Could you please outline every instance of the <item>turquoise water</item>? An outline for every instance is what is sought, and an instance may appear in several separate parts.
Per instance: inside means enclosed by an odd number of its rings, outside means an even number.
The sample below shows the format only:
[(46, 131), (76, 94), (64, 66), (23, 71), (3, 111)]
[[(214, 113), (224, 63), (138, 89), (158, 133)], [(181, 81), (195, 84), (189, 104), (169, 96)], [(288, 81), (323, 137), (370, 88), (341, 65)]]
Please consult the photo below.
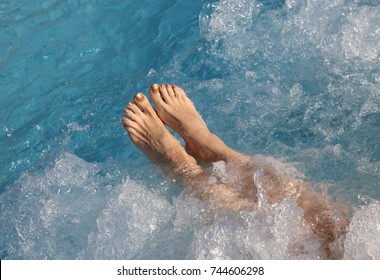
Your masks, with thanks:
[[(284, 170), (298, 170), (308, 181), (328, 184), (331, 198), (349, 205), (353, 219), (346, 239), (339, 243), (347, 258), (380, 258), (380, 140), (380, 2), (376, 0), (224, 0), (218, 2), (194, 0), (91, 1), (87, 0), (7, 1), (0, 2), (0, 167), (0, 259), (240, 259), (268, 259), (319, 258), (318, 241), (310, 241), (310, 230), (302, 224), (302, 212), (291, 199), (272, 207), (264, 203), (258, 211), (239, 215), (221, 212), (214, 217), (207, 204), (185, 195), (176, 183), (164, 178), (130, 142), (120, 123), (123, 108), (137, 91), (146, 92), (151, 83), (176, 83), (184, 88), (211, 129), (233, 148), (248, 154), (265, 154), (287, 163), (278, 167)], [(297, 256), (290, 249), (294, 234), (307, 251)], [(228, 176), (219, 164), (215, 164), (213, 172)]]

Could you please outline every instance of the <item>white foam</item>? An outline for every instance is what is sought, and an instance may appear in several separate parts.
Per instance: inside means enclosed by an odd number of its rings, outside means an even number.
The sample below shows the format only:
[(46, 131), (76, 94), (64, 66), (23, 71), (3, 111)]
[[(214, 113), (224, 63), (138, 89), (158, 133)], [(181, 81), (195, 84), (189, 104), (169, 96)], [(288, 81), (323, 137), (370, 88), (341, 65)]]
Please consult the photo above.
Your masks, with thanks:
[[(230, 62), (242, 63), (241, 60), (253, 55), (258, 54), (268, 60), (276, 63), (291, 62), (295, 59), (306, 62), (314, 57), (319, 57), (321, 50), (325, 56), (322, 61), (333, 69), (346, 67), (341, 61), (348, 60), (361, 59), (364, 63), (372, 62), (377, 63), (379, 58), (380, 30), (380, 12), (376, 5), (372, 6), (358, 6), (354, 3), (348, 6), (343, 0), (328, 0), (316, 1), (288, 0), (282, 8), (278, 8), (282, 13), (282, 19), (277, 10), (262, 12), (265, 6), (257, 1), (235, 0), (224, 0), (213, 4), (205, 5), (200, 18), (201, 34), (206, 40), (212, 43), (210, 53), (220, 56)], [(249, 59), (254, 65), (256, 59)]]
[(315, 259), (319, 258), (323, 255), (320, 251), (320, 244), (313, 236), (312, 232), (304, 222), (302, 210), (297, 207), (295, 200), (286, 200), (278, 205), (272, 207), (264, 202), (255, 212), (244, 212), (239, 215), (235, 213), (221, 211), (214, 219), (211, 225), (204, 226), (197, 231), (189, 253), (188, 258), (203, 259)]
[[(266, 201), (266, 195), (260, 186), (259, 173), (256, 182), (259, 186), (259, 206), (256, 211), (237, 213), (217, 208), (190, 196), (183, 192), (179, 195), (171, 198), (157, 189), (152, 189), (128, 177), (124, 177), (123, 182), (111, 186), (106, 184), (110, 178), (97, 176), (102, 172), (102, 165), (89, 163), (70, 153), (65, 152), (58, 157), (49, 169), (25, 174), (18, 182), (19, 189), (13, 187), (11, 192), (1, 196), (2, 202), (8, 203), (12, 200), (12, 207), (3, 216), (9, 223), (2, 240), (7, 244), (7, 253), (12, 258), (20, 257), (30, 259), (74, 259), (78, 258), (95, 259), (238, 259), (317, 259), (323, 257), (319, 243), (303, 219), (303, 213), (293, 198), (287, 199), (276, 205), (269, 205)], [(369, 258), (380, 258), (379, 238), (380, 222), (380, 203), (376, 202), (364, 207), (355, 213), (344, 244), (346, 259)], [(236, 174), (221, 162), (215, 164), (213, 172), (216, 180), (231, 180)], [(273, 164), (284, 171), (289, 170), (286, 165)]]
[[(218, 39), (244, 32), (247, 27), (250, 26), (255, 8), (258, 5), (256, 1), (246, 0), (237, 0), (233, 1), (227, 0), (221, 0), (220, 2), (206, 5), (207, 9), (211, 9), (212, 15), (203, 14), (205, 18), (201, 18), (202, 24), (206, 24), (206, 30), (209, 39)], [(206, 23), (203, 21), (207, 21)]]
[[(107, 188), (101, 189), (95, 175), (99, 168), (94, 164), (88, 163), (72, 154), (65, 152), (56, 159), (53, 166), (44, 170), (36, 171), (24, 174), (8, 194), (16, 197), (15, 206), (9, 217), (15, 224), (14, 229), (20, 239), (8, 240), (11, 245), (8, 253), (22, 256), (29, 259), (62, 258), (77, 258), (85, 251), (87, 240), (87, 233), (94, 229), (92, 224), (102, 206), (102, 197)], [(8, 234), (12, 232), (13, 228), (9, 228)]]
[(380, 9), (375, 7), (361, 7), (361, 9), (356, 9), (348, 16), (347, 21), (343, 28), (342, 44), (343, 52), (347, 59), (359, 58), (365, 61), (371, 61), (378, 62), (380, 54)]
[(376, 201), (368, 205), (364, 206), (356, 212), (353, 217), (344, 243), (345, 248), (344, 259), (380, 259), (380, 203)]
[(170, 229), (170, 224), (175, 212), (173, 208), (164, 197), (154, 192), (148, 191), (144, 186), (128, 179), (118, 188), (118, 194), (110, 199), (107, 206), (103, 211), (102, 215), (97, 219), (97, 233), (90, 236), (90, 242), (94, 252), (94, 256), (99, 259), (121, 259), (144, 258), (154, 258), (153, 253), (156, 247), (160, 245), (160, 242)]
[(244, 50), (248, 49), (252, 51), (256, 49), (253, 41), (248, 44), (249, 38), (244, 38), (240, 35), (244, 34), (249, 35), (246, 31), (251, 25), (254, 14), (257, 10), (256, 8), (258, 5), (256, 1), (246, 0), (239, 0), (235, 1), (227, 0), (223, 0), (213, 4), (206, 5), (201, 14), (200, 21), (201, 32), (206, 39), (212, 43), (215, 48), (210, 51), (216, 54), (220, 52), (215, 49), (223, 45), (223, 53), (226, 53), (230, 57), (240, 57), (244, 56)]
[(380, 172), (380, 161), (376, 162), (370, 162), (368, 158), (363, 158), (358, 161), (358, 165), (357, 170), (363, 173), (370, 174), (374, 176), (378, 175)]
[[(205, 62), (218, 74), (192, 87), (196, 92), (208, 89), (212, 92), (200, 106), (209, 106), (208, 102), (222, 98), (229, 104), (215, 102), (216, 108), (203, 112), (209, 124), (219, 132), (231, 137), (227, 141), (237, 140), (239, 145), (251, 152), (261, 145), (270, 154), (295, 154), (296, 161), (324, 175), (326, 163), (343, 161), (342, 166), (350, 166), (360, 174), (379, 176), (379, 163), (371, 153), (364, 150), (362, 129), (368, 142), (372, 131), (363, 125), (380, 111), (378, 63), (379, 37), (379, 5), (359, 5), (357, 0), (350, 5), (344, 0), (286, 0), (283, 6), (272, 9), (266, 8), (262, 1), (234, 0), (223, 0), (205, 7), (200, 17), (201, 37), (206, 43), (207, 54), (222, 60), (232, 74), (221, 71), (224, 66), (211, 59)], [(173, 189), (180, 190), (180, 185), (168, 188), (159, 184), (148, 185), (143, 173), (140, 181), (127, 176), (142, 171), (131, 168), (114, 176), (103, 176), (107, 171), (105, 165), (88, 162), (69, 152), (61, 152), (52, 163), (26, 173), (9, 189), (1, 193), (2, 225), (1, 243), (9, 258), (45, 259), (76, 258), (126, 259), (130, 258), (199, 259), (320, 259), (319, 243), (302, 219), (302, 211), (291, 198), (271, 207), (266, 201), (264, 191), (259, 188), (259, 208), (253, 212), (234, 213), (221, 209), (211, 212), (209, 203), (200, 201), (183, 193), (177, 196), (172, 193)], [(345, 245), (345, 259), (380, 259), (380, 205), (376, 201), (355, 211), (345, 241), (339, 240)], [(290, 139), (305, 123), (311, 136), (317, 138), (306, 148), (297, 144), (284, 142), (288, 134)], [(214, 164), (212, 183), (222, 180), (229, 182), (236, 180), (238, 174), (229, 172), (222, 162)], [(294, 165), (286, 164), (269, 157), (269, 163), (284, 174), (301, 177)], [(73, 122), (66, 124), (69, 131), (88, 132), (89, 126)], [(173, 77), (178, 77), (179, 67), (185, 61), (174, 61)], [(286, 135), (278, 140), (270, 133), (280, 129)], [(12, 129), (4, 126), (3, 132), (10, 137), (14, 134)], [(148, 76), (155, 76), (161, 69), (149, 69)], [(223, 129), (222, 118), (229, 119), (228, 129)], [(111, 158), (108, 168), (118, 168)], [(291, 127), (284, 128), (286, 119)]]

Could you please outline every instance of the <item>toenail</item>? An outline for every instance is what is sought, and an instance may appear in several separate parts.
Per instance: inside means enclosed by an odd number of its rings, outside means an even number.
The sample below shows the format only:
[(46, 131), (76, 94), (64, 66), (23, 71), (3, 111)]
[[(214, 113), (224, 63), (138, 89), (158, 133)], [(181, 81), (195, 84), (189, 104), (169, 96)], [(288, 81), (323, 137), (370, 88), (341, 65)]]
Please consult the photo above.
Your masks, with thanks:
[(144, 97), (142, 94), (138, 93), (139, 94), (136, 94), (135, 98), (137, 101), (141, 101), (145, 98)]
[(152, 91), (157, 92), (159, 89), (159, 85), (158, 84), (154, 84), (151, 86), (152, 90)]
[(133, 106), (133, 103), (129, 102), (128, 104), (128, 108), (129, 107)]

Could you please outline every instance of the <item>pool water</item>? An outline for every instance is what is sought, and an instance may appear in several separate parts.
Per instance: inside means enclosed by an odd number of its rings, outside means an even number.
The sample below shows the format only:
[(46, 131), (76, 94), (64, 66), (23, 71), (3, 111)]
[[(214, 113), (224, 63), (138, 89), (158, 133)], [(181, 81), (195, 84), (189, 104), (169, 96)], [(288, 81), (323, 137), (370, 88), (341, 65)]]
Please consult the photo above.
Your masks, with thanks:
[[(375, 0), (223, 0), (217, 2), (202, 0), (118, 1), (61, 0), (5, 1), (0, 2), (0, 214), (0, 259), (320, 259), (319, 244), (302, 220), (302, 211), (291, 198), (273, 206), (266, 204), (265, 195), (260, 196), (260, 207), (256, 212), (235, 214), (222, 210), (213, 212), (208, 204), (186, 195), (177, 183), (166, 178), (131, 143), (120, 122), (123, 109), (137, 91), (146, 92), (152, 83), (176, 83), (184, 88), (211, 129), (231, 147), (249, 155), (264, 154), (283, 161), (282, 170), (295, 170), (311, 183), (326, 183), (333, 200), (349, 205), (352, 221), (345, 239), (337, 242), (347, 259), (380, 259), (380, 2)], [(214, 172), (228, 176), (220, 162), (213, 166)], [(293, 250), (296, 246), (304, 248), (300, 253)]]

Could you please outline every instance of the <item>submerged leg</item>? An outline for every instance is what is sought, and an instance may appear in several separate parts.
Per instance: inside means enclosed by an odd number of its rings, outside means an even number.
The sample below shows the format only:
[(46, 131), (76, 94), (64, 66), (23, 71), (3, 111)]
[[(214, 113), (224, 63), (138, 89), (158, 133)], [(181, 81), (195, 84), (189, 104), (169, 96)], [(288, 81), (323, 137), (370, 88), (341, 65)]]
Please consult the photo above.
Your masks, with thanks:
[(331, 246), (335, 240), (345, 234), (350, 221), (349, 216), (345, 209), (340, 208), (335, 205), (325, 196), (309, 188), (307, 188), (302, 191), (297, 199), (298, 206), (304, 210), (304, 218), (316, 236), (321, 240), (322, 246), (327, 258), (332, 259), (340, 259), (343, 257), (341, 252)]
[[(266, 191), (269, 203), (274, 204), (281, 202), (286, 196), (295, 196), (298, 205), (304, 212), (304, 218), (316, 236), (321, 240), (322, 248), (328, 258), (336, 258), (340, 257), (330, 246), (333, 241), (344, 233), (349, 222), (348, 215), (344, 215), (340, 222), (334, 219), (334, 206), (327, 198), (312, 190), (307, 183), (280, 174), (270, 165), (254, 160), (235, 151), (226, 146), (218, 137), (211, 133), (182, 89), (176, 86), (160, 85), (162, 86), (153, 85), (151, 89), (151, 96), (155, 104), (157, 113), (153, 109), (144, 94), (137, 94), (133, 103), (129, 103), (125, 111), (128, 118), (123, 118), (122, 121), (133, 143), (144, 152), (147, 157), (153, 162), (167, 167), (171, 170), (170, 175), (181, 179), (186, 189), (201, 199), (214, 201), (221, 207), (231, 209), (235, 211), (250, 210), (255, 207), (257, 187), (252, 175), (258, 171), (262, 172), (260, 184)], [(233, 185), (217, 184), (209, 184), (209, 176), (202, 169), (165, 127), (162, 121), (179, 133), (185, 140), (188, 148), (198, 158), (211, 162), (223, 160), (234, 165), (240, 174), (240, 182), (243, 187), (239, 189)]]
[[(239, 174), (241, 189), (235, 191), (249, 196), (251, 201), (256, 201), (257, 187), (253, 177), (254, 173), (260, 170), (263, 174), (261, 182), (261, 186), (265, 189), (268, 198), (268, 202), (272, 204), (279, 203), (286, 197), (294, 195), (297, 199), (298, 206), (303, 209), (305, 221), (307, 222), (314, 233), (322, 242), (326, 255), (330, 258), (335, 258), (334, 254), (329, 246), (335, 239), (344, 233), (348, 223), (348, 215), (345, 215), (342, 222), (337, 222), (334, 218), (333, 204), (319, 193), (311, 189), (309, 185), (301, 180), (296, 180), (280, 174), (273, 167), (266, 163), (262, 163), (239, 153), (230, 148), (221, 140), (215, 135), (210, 132), (205, 123), (184, 91), (180, 87), (173, 85), (161, 85), (153, 84), (150, 90), (152, 99), (156, 109), (157, 113), (164, 123), (165, 123), (182, 136), (185, 141), (188, 148), (194, 156), (208, 162), (214, 162), (222, 160), (228, 163), (237, 163), (237, 171)], [(226, 193), (218, 189), (218, 194)]]

